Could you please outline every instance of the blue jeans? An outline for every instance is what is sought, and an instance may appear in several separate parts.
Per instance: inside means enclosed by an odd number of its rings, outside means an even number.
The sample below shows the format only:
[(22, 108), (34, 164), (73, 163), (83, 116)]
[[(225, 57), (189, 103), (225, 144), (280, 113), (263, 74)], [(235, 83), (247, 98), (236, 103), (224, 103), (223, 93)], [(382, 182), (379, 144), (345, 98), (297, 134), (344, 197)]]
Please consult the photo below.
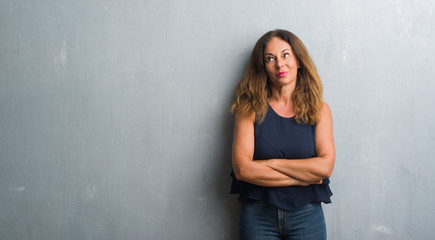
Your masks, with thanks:
[(279, 208), (264, 201), (253, 201), (255, 202), (242, 203), (239, 227), (239, 240), (279, 240), (283, 239), (294, 240), (326, 240), (326, 227), (322, 208), (320, 203), (309, 204), (297, 210), (284, 210)]

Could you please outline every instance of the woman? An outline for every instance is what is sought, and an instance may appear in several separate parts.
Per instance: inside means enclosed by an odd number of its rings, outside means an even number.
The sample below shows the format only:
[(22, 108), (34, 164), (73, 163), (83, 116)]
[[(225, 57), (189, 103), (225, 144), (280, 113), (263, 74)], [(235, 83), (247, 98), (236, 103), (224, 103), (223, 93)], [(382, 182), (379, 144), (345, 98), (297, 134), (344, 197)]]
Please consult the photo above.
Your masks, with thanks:
[(322, 85), (315, 67), (303, 43), (291, 32), (284, 30), (275, 30), (267, 33), (258, 40), (254, 48), (246, 71), (236, 89), (236, 97), (231, 110), (235, 115), (233, 146), (233, 180), (231, 193), (240, 193), (239, 199), (242, 204), (239, 226), (239, 238), (243, 240), (262, 239), (310, 239), (317, 240), (326, 239), (325, 222), (320, 202), (330, 203), (331, 192), (328, 185), (335, 161), (335, 151), (332, 126), (332, 118), (330, 108), (322, 99)]

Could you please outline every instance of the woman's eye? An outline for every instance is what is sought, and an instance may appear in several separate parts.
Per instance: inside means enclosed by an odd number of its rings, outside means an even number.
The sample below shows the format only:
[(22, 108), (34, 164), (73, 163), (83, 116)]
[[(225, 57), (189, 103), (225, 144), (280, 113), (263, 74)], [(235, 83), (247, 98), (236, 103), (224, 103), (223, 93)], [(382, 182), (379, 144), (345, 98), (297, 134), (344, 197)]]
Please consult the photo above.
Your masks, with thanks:
[(289, 57), (289, 53), (284, 53), (284, 55), (282, 56), (286, 57), (284, 58)]
[(274, 60), (274, 58), (272, 57), (267, 57), (266, 60), (266, 62), (270, 62)]

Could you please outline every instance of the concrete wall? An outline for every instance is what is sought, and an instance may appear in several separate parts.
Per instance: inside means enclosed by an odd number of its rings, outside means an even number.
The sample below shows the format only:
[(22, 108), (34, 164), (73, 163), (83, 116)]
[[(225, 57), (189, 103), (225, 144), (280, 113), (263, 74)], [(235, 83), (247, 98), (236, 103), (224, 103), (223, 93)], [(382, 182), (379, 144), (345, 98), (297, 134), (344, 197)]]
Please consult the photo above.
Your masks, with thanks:
[(9, 1), (0, 0), (0, 239), (64, 240), (69, 239), (236, 239), (239, 204), (236, 196), (228, 196), (233, 117), (228, 112), (236, 85), (242, 74), (255, 41), (267, 30), (285, 28), (297, 34), (307, 46), (316, 63), (325, 87), (325, 99), (333, 110), (337, 154), (335, 171), (332, 178), (333, 203), (324, 207), (327, 221), (329, 239), (432, 239), (435, 234), (432, 221), (435, 211), (431, 199), (435, 197), (434, 177), (435, 133), (435, 97), (435, 26), (434, 1), (341, 0), (321, 1), (308, 0), (242, 1), (179, 0), (175, 1), (139, 0), (74, 0)]

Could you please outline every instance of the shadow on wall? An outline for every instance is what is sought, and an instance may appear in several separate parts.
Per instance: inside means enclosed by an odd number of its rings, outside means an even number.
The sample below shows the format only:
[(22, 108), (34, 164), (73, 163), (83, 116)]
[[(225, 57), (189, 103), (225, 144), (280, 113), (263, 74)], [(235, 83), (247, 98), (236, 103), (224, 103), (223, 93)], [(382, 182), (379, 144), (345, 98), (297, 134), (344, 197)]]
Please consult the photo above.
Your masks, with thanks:
[[(215, 153), (211, 160), (214, 162), (214, 173), (210, 183), (218, 202), (216, 205), (219, 209), (217, 210), (223, 218), (219, 221), (223, 227), (222, 231), (221, 239), (237, 239), (238, 233), (238, 224), (240, 208), (240, 205), (238, 201), (238, 195), (230, 195), (231, 182), (232, 178), (230, 176), (232, 168), (232, 156), (231, 158), (232, 151), (233, 129), (234, 116), (230, 113), (230, 109), (235, 93), (234, 91), (236, 83), (233, 87), (231, 90), (225, 97), (225, 108), (216, 119), (217, 131), (218, 146), (216, 146)], [(237, 83), (239, 79), (234, 77), (234, 82)]]
[(248, 64), (250, 54), (250, 50), (248, 47), (240, 59), (244, 59), (245, 60), (238, 69), (231, 79), (232, 83), (224, 98), (224, 110), (220, 112), (216, 119), (217, 133), (216, 138), (219, 140), (215, 150), (215, 155), (210, 157), (215, 165), (213, 170), (214, 174), (210, 181), (211, 186), (214, 190), (214, 193), (218, 202), (216, 211), (224, 218), (219, 221), (223, 228), (220, 239), (238, 239), (238, 225), (240, 209), (240, 204), (238, 201), (238, 195), (229, 195), (232, 178), (230, 175), (232, 168), (232, 147), (234, 120), (234, 116), (230, 112), (231, 105), (234, 99), (236, 86), (243, 74)]
[(217, 159), (218, 165), (216, 169), (217, 173), (216, 177), (213, 180), (213, 187), (216, 192), (216, 196), (218, 196), (220, 211), (227, 214), (224, 214), (225, 219), (223, 220), (226, 227), (223, 234), (222, 239), (237, 239), (238, 224), (240, 205), (236, 195), (230, 195), (231, 179), (230, 174), (232, 167), (231, 155), (233, 127), (233, 116), (227, 112), (221, 116), (219, 123), (221, 124), (220, 129), (221, 129), (219, 139), (222, 141), (220, 145), (220, 154), (217, 154)]

